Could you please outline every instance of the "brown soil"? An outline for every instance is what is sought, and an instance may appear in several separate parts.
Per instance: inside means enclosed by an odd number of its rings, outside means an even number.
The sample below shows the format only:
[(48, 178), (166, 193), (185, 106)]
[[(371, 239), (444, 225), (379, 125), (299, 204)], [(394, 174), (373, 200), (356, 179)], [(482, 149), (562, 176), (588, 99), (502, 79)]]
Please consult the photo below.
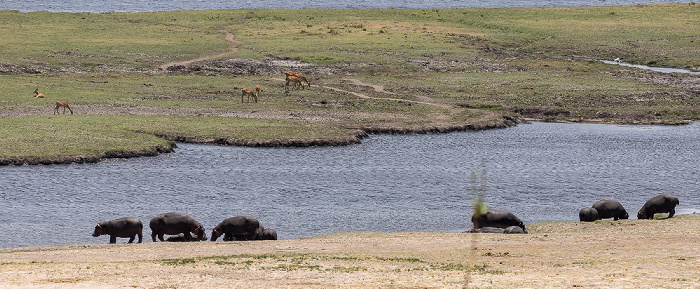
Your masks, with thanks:
[[(469, 277), (469, 288), (700, 288), (700, 216), (678, 216), (670, 219), (647, 220), (598, 221), (593, 223), (543, 223), (529, 226), (530, 234), (522, 235), (421, 232), (372, 233), (342, 233), (290, 240), (242, 242), (218, 242), (73, 245), (49, 247), (25, 247), (0, 249), (0, 288), (218, 288), (461, 288)], [(469, 275), (465, 268), (475, 268)]]

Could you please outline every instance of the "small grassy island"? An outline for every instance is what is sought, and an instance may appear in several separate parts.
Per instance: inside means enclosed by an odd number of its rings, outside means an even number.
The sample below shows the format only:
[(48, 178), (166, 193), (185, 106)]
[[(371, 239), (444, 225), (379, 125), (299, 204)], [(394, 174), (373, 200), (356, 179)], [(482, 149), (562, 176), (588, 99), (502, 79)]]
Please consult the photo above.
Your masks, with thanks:
[[(351, 10), (239, 10), (136, 13), (64, 13), (0, 11), (0, 30), (4, 38), (0, 45), (0, 164), (24, 164), (90, 162), (106, 157), (129, 157), (171, 151), (175, 141), (253, 146), (301, 146), (357, 144), (367, 133), (428, 133), (508, 127), (525, 120), (622, 123), (627, 124), (682, 124), (700, 118), (700, 76), (687, 74), (666, 74), (598, 62), (618, 58), (629, 63), (700, 70), (700, 5), (690, 4), (611, 7), (504, 9)], [(285, 71), (304, 73), (310, 81), (311, 87), (285, 87)], [(240, 98), (242, 88), (262, 87), (258, 103)], [(67, 101), (76, 114), (54, 114), (57, 100)]]

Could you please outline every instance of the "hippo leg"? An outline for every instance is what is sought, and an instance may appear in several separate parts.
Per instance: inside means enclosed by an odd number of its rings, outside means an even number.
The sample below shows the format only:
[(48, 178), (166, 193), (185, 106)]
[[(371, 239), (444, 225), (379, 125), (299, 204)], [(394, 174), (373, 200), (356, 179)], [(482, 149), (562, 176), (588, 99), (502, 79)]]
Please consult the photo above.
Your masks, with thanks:
[(674, 216), (675, 212), (675, 208), (673, 209), (671, 209), (669, 213), (668, 218), (670, 218)]
[(614, 217), (614, 221), (618, 221), (619, 218), (616, 216)]
[(152, 235), (152, 241), (155, 242), (156, 242), (156, 237), (157, 233), (155, 232), (153, 232)]
[(142, 237), (143, 237), (141, 232), (139, 232), (138, 234), (137, 232), (138, 238), (138, 243), (142, 243)]
[(116, 235), (110, 235), (110, 242), (111, 244), (115, 244), (116, 242)]
[(191, 232), (184, 232), (183, 235), (184, 239), (189, 242), (189, 241), (193, 241), (195, 239), (193, 239), (191, 234), (189, 233)]
[(224, 241), (233, 241), (233, 236), (231, 234), (227, 233), (225, 233), (224, 236)]
[(159, 233), (158, 235), (158, 239), (162, 242), (164, 242), (164, 235), (163, 233)]
[(129, 243), (133, 243), (134, 240), (136, 236), (135, 235), (131, 235), (133, 236), (130, 236), (130, 238), (128, 242)]

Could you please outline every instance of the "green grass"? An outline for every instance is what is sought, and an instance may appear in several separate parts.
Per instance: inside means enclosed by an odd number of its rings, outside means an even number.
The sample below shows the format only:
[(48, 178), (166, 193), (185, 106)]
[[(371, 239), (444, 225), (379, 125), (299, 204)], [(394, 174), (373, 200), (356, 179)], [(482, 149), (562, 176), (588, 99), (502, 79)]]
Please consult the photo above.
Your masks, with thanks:
[[(692, 83), (695, 76), (673, 75), (663, 82), (631, 69), (582, 60), (570, 61), (570, 55), (596, 59), (623, 58), (629, 62), (700, 70), (699, 5), (671, 4), (566, 8), (504, 9), (345, 10), (293, 9), (182, 11), (143, 13), (64, 13), (0, 11), (0, 108), (45, 115), (19, 118), (0, 118), (0, 143), (5, 156), (72, 156), (118, 150), (137, 150), (165, 143), (152, 135), (173, 135), (198, 139), (233, 139), (257, 141), (346, 139), (361, 129), (413, 129), (503, 122), (502, 116), (572, 121), (598, 120), (621, 123), (677, 123), (700, 119), (700, 96)], [(162, 64), (220, 54), (227, 53), (223, 58), (255, 59), (267, 65), (276, 59), (292, 59), (311, 66), (302, 68), (316, 86), (309, 90), (285, 91), (280, 73), (252, 73), (253, 67), (239, 75), (215, 60), (193, 63), (190, 70), (163, 73), (158, 67)], [(187, 116), (81, 115), (84, 106), (98, 106), (110, 108), (149, 107), (161, 112), (187, 108)], [(241, 87), (263, 86), (259, 104), (239, 102)], [(68, 101), (79, 115), (54, 117), (52, 111), (56, 100)], [(383, 85), (388, 94), (348, 83), (343, 77), (357, 78), (368, 84)], [(216, 113), (261, 115), (260, 119), (196, 117)], [(235, 54), (223, 31), (232, 32), (238, 42)], [(338, 88), (378, 99), (368, 99), (324, 87)], [(447, 108), (417, 103), (424, 100), (453, 107)], [(47, 98), (35, 99), (32, 92), (38, 88)], [(294, 120), (301, 114), (314, 121)]]
[(106, 152), (134, 151), (145, 150), (159, 146), (169, 146), (169, 141), (156, 137), (155, 134), (163, 135), (186, 136), (198, 139), (220, 139), (262, 141), (285, 139), (307, 140), (348, 138), (354, 136), (355, 130), (333, 129), (317, 129), (305, 122), (265, 120), (225, 117), (148, 116), (104, 115), (50, 115), (18, 118), (0, 118), (0, 147), (4, 148), (0, 157), (48, 157), (82, 155), (98, 156)]

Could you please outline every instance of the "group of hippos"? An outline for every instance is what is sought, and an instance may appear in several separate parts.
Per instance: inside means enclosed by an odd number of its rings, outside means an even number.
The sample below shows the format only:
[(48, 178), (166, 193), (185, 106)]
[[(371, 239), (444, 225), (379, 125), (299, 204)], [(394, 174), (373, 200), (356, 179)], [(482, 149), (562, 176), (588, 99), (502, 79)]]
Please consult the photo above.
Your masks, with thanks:
[[(156, 243), (156, 237), (161, 241), (165, 241), (164, 235), (175, 235), (166, 241), (206, 241), (207, 237), (203, 226), (193, 218), (185, 214), (171, 212), (157, 215), (150, 220), (150, 225), (152, 241)], [(211, 241), (216, 241), (220, 236), (224, 236), (223, 241), (272, 240), (277, 240), (277, 234), (274, 229), (264, 228), (257, 219), (249, 216), (238, 216), (225, 219), (212, 230)], [(471, 220), (475, 228), (469, 232), (482, 233), (526, 234), (527, 230), (523, 222), (512, 213), (502, 210), (488, 210), (486, 213), (472, 216)], [(126, 217), (100, 223), (95, 226), (93, 237), (104, 235), (110, 235), (110, 243), (116, 243), (116, 237), (129, 238), (129, 244), (133, 242), (138, 235), (138, 243), (142, 243), (142, 234), (143, 226), (140, 220), (132, 217)], [(580, 222), (591, 222), (602, 219), (612, 218), (616, 220), (629, 218), (629, 214), (619, 202), (612, 200), (601, 200), (589, 207), (581, 209), (579, 213)], [(675, 215), (675, 207), (680, 203), (676, 197), (666, 194), (661, 194), (648, 200), (638, 212), (637, 219), (652, 219), (656, 213), (668, 213), (668, 219)]]
[[(160, 214), (151, 219), (150, 225), (152, 241), (156, 243), (156, 236), (161, 241), (206, 241), (207, 237), (203, 226), (193, 218), (185, 214), (171, 212)], [(274, 229), (264, 228), (257, 219), (249, 216), (236, 216), (224, 220), (220, 223), (212, 230), (211, 241), (216, 241), (220, 236), (224, 236), (223, 241), (273, 240), (277, 240), (277, 234)], [(143, 224), (136, 218), (128, 217), (117, 219), (99, 223), (95, 226), (93, 237), (104, 235), (110, 235), (110, 243), (116, 243), (116, 238), (130, 238), (128, 243), (132, 243), (138, 235), (138, 243), (142, 243), (142, 236)], [(165, 234), (174, 235), (165, 240), (163, 239)]]
[[(474, 214), (471, 218), (474, 228), (468, 232), (479, 233), (503, 233), (508, 234), (523, 233), (527, 233), (524, 223), (517, 217), (508, 211), (500, 210), (489, 210), (484, 214), (478, 215)], [(629, 218), (629, 214), (619, 202), (612, 200), (601, 200), (589, 207), (581, 209), (579, 213), (579, 220), (582, 222), (592, 222), (598, 220), (612, 218), (616, 220)], [(637, 219), (653, 219), (654, 215), (658, 213), (669, 213), (668, 218), (674, 217), (675, 211), (675, 207), (679, 204), (679, 200), (675, 197), (667, 194), (661, 194), (648, 200), (638, 212)]]

